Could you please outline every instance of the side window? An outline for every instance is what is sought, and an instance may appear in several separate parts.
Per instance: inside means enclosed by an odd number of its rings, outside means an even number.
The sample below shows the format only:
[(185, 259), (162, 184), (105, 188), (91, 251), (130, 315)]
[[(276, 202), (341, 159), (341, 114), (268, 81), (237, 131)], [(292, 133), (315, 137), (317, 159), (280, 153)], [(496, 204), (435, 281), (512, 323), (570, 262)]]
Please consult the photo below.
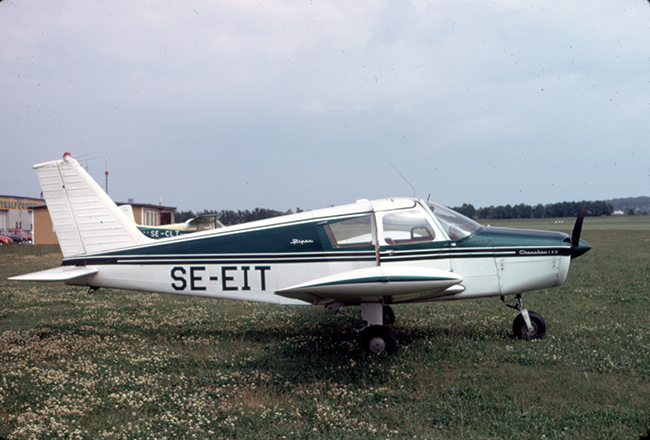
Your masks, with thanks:
[(389, 213), (383, 216), (382, 221), (384, 241), (388, 244), (400, 244), (433, 241), (436, 236), (424, 213), (417, 209), (411, 209), (402, 211), (394, 212)]
[(372, 246), (372, 233), (371, 218), (369, 214), (364, 216), (328, 223), (326, 226), (327, 233), (334, 247), (361, 246)]

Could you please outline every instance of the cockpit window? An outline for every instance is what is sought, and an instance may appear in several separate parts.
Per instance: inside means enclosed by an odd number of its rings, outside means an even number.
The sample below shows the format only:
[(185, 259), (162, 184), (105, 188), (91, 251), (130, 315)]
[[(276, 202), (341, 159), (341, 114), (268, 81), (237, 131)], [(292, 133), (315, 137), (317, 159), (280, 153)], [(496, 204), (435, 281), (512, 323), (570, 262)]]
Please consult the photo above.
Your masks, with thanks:
[(383, 216), (382, 221), (384, 240), (389, 244), (401, 244), (417, 242), (431, 241), (436, 237), (431, 226), (428, 222), (423, 211), (416, 209), (410, 209), (408, 210), (398, 211), (389, 213)]
[(465, 238), (472, 234), (481, 227), (481, 225), (470, 219), (456, 212), (441, 205), (431, 202), (427, 202), (428, 206), (449, 236), (453, 240), (457, 240)]

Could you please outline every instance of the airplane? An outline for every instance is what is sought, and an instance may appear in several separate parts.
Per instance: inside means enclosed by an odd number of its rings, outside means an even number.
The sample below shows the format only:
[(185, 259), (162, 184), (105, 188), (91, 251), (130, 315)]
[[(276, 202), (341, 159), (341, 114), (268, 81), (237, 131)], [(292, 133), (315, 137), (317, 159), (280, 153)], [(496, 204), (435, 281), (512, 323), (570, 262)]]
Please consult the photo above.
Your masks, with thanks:
[(391, 327), (396, 320), (392, 305), (401, 304), (498, 297), (508, 306), (520, 311), (513, 323), (514, 335), (525, 340), (544, 337), (547, 325), (541, 315), (524, 307), (522, 296), (524, 292), (561, 286), (567, 279), (572, 260), (590, 250), (591, 246), (580, 238), (585, 211), (583, 206), (571, 234), (484, 226), (439, 204), (417, 198), (390, 198), (370, 201), (364, 199), (351, 204), (304, 212), (157, 240), (145, 236), (68, 152), (61, 159), (34, 165), (64, 257), (60, 267), (10, 278), (21, 281), (62, 281), (69, 285), (88, 286), (91, 292), (101, 287), (292, 305), (319, 305), (329, 309), (346, 306), (359, 306), (364, 325), (357, 330), (361, 347), (371, 353), (395, 353), (398, 342)]
[(193, 233), (202, 230), (225, 227), (219, 220), (221, 214), (202, 214), (197, 217), (189, 219), (182, 223), (176, 223), (159, 226), (146, 226), (135, 223), (135, 218), (132, 206), (127, 204), (118, 206), (122, 211), (137, 227), (144, 235), (153, 238), (162, 238), (175, 236), (189, 233)]

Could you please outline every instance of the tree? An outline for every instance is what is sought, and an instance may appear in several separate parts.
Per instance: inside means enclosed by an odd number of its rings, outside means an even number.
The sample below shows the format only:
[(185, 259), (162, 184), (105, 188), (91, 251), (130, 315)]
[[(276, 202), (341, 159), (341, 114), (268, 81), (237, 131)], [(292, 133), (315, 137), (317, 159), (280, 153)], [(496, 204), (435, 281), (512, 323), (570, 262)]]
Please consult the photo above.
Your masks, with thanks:
[(530, 205), (526, 205), (522, 203), (522, 204), (515, 205), (513, 208), (513, 216), (514, 218), (525, 219), (533, 218), (533, 209)]
[(462, 207), (457, 207), (451, 208), (455, 211), (465, 216), (470, 218), (474, 218), (476, 215), (476, 211), (475, 207), (471, 204), (463, 203)]
[(480, 208), (477, 210), (477, 214), (478, 218), (487, 219), (493, 219), (494, 217), (494, 205), (489, 207)]

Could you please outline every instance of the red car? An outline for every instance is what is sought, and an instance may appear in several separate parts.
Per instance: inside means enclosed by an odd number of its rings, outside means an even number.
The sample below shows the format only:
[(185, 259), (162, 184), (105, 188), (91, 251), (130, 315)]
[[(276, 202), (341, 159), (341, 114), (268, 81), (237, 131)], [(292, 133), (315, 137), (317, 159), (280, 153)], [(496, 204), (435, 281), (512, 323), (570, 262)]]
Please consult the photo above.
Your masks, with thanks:
[(14, 242), (22, 244), (33, 244), (33, 239), (32, 234), (28, 231), (24, 231), (20, 229), (8, 229), (9, 236)]
[(9, 233), (5, 230), (0, 230), (0, 245), (3, 245), (8, 244), (13, 242), (13, 240), (9, 237)]

